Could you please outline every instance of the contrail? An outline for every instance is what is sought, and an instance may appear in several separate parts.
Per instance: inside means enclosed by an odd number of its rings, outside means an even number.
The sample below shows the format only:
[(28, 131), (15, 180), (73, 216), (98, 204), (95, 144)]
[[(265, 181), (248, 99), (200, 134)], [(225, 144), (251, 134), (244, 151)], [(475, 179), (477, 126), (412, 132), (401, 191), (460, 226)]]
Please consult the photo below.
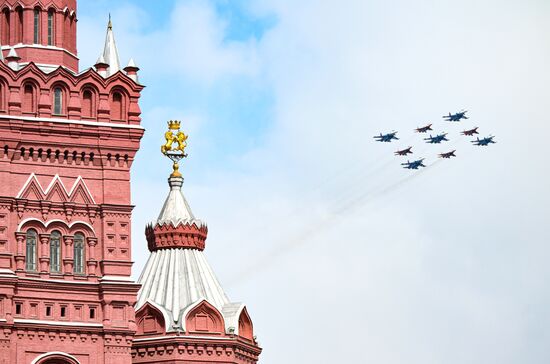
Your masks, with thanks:
[(268, 254), (261, 258), (256, 260), (252, 265), (238, 273), (234, 278), (229, 281), (230, 285), (238, 283), (250, 276), (252, 274), (265, 269), (274, 264), (276, 260), (290, 251), (306, 243), (313, 237), (317, 235), (329, 226), (333, 227), (339, 221), (334, 221), (344, 213), (360, 207), (377, 198), (392, 192), (431, 169), (442, 160), (438, 160), (426, 166), (426, 168), (401, 179), (395, 183), (375, 193), (364, 193), (360, 195), (355, 199), (347, 202), (336, 208), (332, 212), (330, 217), (323, 218), (311, 225), (300, 233), (295, 237), (277, 246)]

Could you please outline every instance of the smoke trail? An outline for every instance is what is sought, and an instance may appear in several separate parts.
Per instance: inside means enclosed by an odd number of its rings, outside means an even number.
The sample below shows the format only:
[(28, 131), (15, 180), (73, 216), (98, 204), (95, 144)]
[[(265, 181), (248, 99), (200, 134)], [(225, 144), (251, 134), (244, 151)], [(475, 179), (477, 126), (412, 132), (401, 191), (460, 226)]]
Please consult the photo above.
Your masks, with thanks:
[(339, 223), (338, 219), (343, 213), (352, 211), (382, 196), (392, 192), (414, 179), (424, 174), (442, 161), (436, 160), (425, 168), (405, 177), (390, 185), (374, 193), (367, 192), (360, 195), (355, 199), (342, 204), (331, 211), (331, 216), (320, 219), (316, 222), (310, 225), (293, 238), (285, 241), (284, 243), (278, 245), (266, 255), (262, 258), (258, 259), (249, 267), (236, 274), (234, 278), (229, 280), (229, 285), (237, 284), (248, 277), (252, 274), (266, 269), (275, 263), (277, 259), (287, 254), (292, 250), (306, 243), (313, 237), (317, 235), (329, 226), (334, 226)]

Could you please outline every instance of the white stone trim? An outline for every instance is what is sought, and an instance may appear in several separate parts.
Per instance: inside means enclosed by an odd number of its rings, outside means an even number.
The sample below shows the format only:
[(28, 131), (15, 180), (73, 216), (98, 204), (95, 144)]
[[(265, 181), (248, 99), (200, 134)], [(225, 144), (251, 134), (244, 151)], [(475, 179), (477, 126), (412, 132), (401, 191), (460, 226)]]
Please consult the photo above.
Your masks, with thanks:
[(41, 221), (40, 219), (34, 218), (28, 218), (24, 220), (18, 225), (17, 232), (21, 232), (21, 229), (27, 222), (34, 221), (41, 223), (45, 228), (49, 228), (48, 227), (51, 223), (58, 222), (62, 223), (70, 229), (76, 224), (82, 224), (86, 226), (93, 232), (95, 238), (96, 236), (95, 231), (91, 225), (90, 224), (83, 221), (78, 220), (73, 222), (69, 224), (68, 225), (66, 221), (58, 219), (53, 219), (46, 222)]
[(111, 284), (124, 283), (136, 283), (134, 279), (130, 277), (115, 276), (111, 275), (107, 275), (102, 277), (100, 280), (103, 283)]
[(48, 122), (68, 124), (77, 124), (89, 126), (101, 126), (117, 128), (146, 130), (142, 126), (138, 125), (119, 124), (103, 122), (95, 122), (89, 121), (68, 119), (52, 118), (31, 117), (27, 116), (16, 116), (12, 115), (0, 114), (0, 119), (6, 119), (27, 121), (31, 122), (35, 121), (42, 122)]
[(172, 340), (176, 338), (193, 339), (202, 339), (213, 340), (211, 339), (228, 341), (235, 340), (232, 338), (225, 337), (209, 336), (205, 336), (183, 335), (179, 335), (177, 336), (159, 336), (148, 338), (136, 338), (132, 340), (135, 342), (141, 342), (154, 341), (162, 339), (170, 339)]
[(40, 184), (36, 177), (35, 172), (31, 173), (29, 177), (22, 187), (18, 193), (17, 192), (16, 198), (20, 198), (23, 193), (29, 184), (30, 184), (32, 179), (34, 179), (41, 189), (43, 192), (43, 189)]
[(102, 326), (104, 325), (100, 324), (81, 322), (58, 321), (35, 320), (31, 319), (14, 319), (15, 324), (16, 323), (41, 324), (46, 325), (66, 326), (89, 327), (100, 327), (98, 328), (104, 327)]
[[(55, 46), (47, 46), (39, 44), (27, 44), (19, 43), (13, 46), (14, 49), (27, 48), (44, 49), (48, 50), (63, 51), (77, 59), (79, 59), (77, 55), (76, 55), (64, 48), (62, 48)], [(2, 50), (8, 50), (12, 48), (12, 46), (1, 46)]]
[(98, 283), (96, 282), (76, 281), (68, 281), (64, 280), (48, 279), (32, 278), (26, 277), (19, 277), (18, 279), (21, 281), (28, 281), (45, 282), (49, 283), (52, 282), (60, 284), (67, 284), (67, 285), (71, 284), (76, 285), (74, 284), (81, 285), (98, 285)]
[(61, 352), (50, 352), (40, 355), (34, 359), (31, 363), (31, 364), (35, 364), (39, 362), (41, 359), (46, 358), (49, 356), (57, 355), (64, 356), (73, 360), (77, 363), (80, 363), (75, 357), (67, 353)]
[(94, 198), (84, 180), (82, 176), (78, 176), (72, 187), (69, 192), (58, 174), (56, 174), (48, 186), (44, 191), (44, 189), (38, 180), (35, 173), (33, 171), (19, 192), (16, 196), (16, 198), (21, 198), (21, 196), (33, 179), (40, 188), (44, 195), (48, 195), (51, 191), (57, 180), (69, 198), (71, 198), (80, 181), (81, 182), (88, 195), (91, 199), (93, 204), (97, 204)]

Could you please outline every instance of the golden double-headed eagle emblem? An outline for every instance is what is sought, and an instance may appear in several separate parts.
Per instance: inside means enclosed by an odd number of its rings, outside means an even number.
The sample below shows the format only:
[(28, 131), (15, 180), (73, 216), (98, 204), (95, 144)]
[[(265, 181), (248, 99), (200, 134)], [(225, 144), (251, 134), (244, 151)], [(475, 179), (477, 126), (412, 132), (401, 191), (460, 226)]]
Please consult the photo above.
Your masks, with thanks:
[(187, 146), (187, 142), (188, 136), (184, 132), (180, 131), (181, 121), (172, 121), (172, 120), (168, 122), (168, 130), (165, 134), (166, 143), (161, 146), (161, 152), (170, 159), (173, 163), (173, 172), (170, 177), (183, 177), (179, 171), (179, 161), (187, 156), (185, 150)]

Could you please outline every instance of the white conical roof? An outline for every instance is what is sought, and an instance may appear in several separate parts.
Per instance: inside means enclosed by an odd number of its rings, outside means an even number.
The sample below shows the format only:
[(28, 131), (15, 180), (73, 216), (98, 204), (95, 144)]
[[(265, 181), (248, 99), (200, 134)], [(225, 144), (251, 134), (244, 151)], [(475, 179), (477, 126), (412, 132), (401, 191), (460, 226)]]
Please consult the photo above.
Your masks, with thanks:
[(187, 223), (191, 224), (195, 223), (198, 227), (203, 226), (203, 222), (195, 218), (188, 203), (183, 194), (181, 189), (183, 182), (183, 177), (172, 177), (169, 179), (170, 191), (168, 197), (167, 197), (156, 222), (157, 224), (162, 225), (172, 223), (175, 227), (181, 223)]
[(120, 61), (117, 48), (116, 43), (114, 36), (111, 19), (109, 16), (109, 20), (105, 42), (103, 57), (106, 64), (109, 64), (108, 76), (113, 75), (121, 69), (120, 65)]
[[(176, 248), (158, 248), (152, 252), (138, 281), (141, 286), (135, 308), (137, 310), (148, 303), (158, 308), (164, 315), (168, 331), (185, 330), (185, 313), (204, 300), (213, 306), (223, 315), (227, 330), (238, 329), (236, 323), (244, 305), (230, 302), (212, 269), (208, 263), (202, 250), (185, 247)], [(184, 178), (178, 177), (169, 177), (170, 191), (155, 225), (173, 224), (176, 228), (180, 223), (196, 223), (199, 227), (203, 223), (195, 218), (181, 190)]]
[(132, 68), (139, 68), (136, 64), (133, 58), (130, 58), (130, 59), (127, 66), (125, 67), (127, 68), (131, 67)]
[(136, 311), (148, 301), (162, 308), (168, 315), (173, 325), (181, 326), (183, 312), (193, 304), (206, 300), (221, 312), (225, 306), (229, 304), (229, 300), (207, 261), (202, 251), (194, 249), (179, 248), (157, 250), (152, 252), (138, 281), (142, 286), (138, 294), (138, 300), (136, 306)]

